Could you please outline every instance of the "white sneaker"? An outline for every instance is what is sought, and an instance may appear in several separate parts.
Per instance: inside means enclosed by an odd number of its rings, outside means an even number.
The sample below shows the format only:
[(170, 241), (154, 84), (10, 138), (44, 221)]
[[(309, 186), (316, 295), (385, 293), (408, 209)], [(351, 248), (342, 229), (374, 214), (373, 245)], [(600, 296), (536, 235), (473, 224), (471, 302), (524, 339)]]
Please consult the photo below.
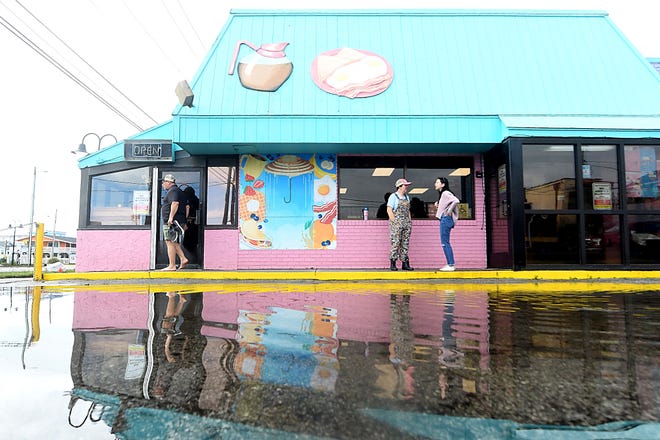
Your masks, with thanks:
[(439, 270), (445, 272), (455, 271), (455, 267), (450, 265), (446, 265)]

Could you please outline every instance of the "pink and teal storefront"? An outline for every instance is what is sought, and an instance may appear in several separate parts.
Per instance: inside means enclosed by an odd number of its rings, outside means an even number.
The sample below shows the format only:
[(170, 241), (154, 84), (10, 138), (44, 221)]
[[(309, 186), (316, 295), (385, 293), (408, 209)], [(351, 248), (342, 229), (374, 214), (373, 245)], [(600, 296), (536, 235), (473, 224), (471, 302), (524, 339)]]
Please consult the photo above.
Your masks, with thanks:
[(77, 249), (77, 271), (152, 270), (166, 264), (160, 216), (161, 177), (173, 173), (180, 187), (193, 189), (201, 204), (183, 242), (194, 267), (210, 270), (388, 269), (388, 220), (379, 217), (379, 208), (399, 177), (412, 182), (408, 192), (414, 204), (409, 260), (414, 268), (435, 270), (445, 264), (434, 210), (436, 177), (447, 177), (460, 202), (460, 219), (452, 234), (458, 269), (511, 268), (658, 268), (654, 252), (660, 247), (660, 199), (657, 173), (660, 153), (660, 76), (602, 12), (385, 10), (381, 11), (234, 11), (189, 86), (176, 87), (180, 103), (173, 111), (172, 120), (81, 159), (81, 199)]

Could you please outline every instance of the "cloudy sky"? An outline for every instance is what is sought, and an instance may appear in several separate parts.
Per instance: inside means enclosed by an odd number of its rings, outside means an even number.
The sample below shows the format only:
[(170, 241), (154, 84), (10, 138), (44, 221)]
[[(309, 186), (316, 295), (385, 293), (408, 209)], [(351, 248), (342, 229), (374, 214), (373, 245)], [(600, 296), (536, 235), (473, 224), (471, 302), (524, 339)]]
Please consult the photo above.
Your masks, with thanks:
[[(0, 0), (0, 52), (3, 61), (0, 70), (1, 99), (0, 118), (4, 157), (0, 162), (0, 177), (4, 186), (5, 202), (0, 214), (0, 236), (8, 234), (7, 225), (30, 222), (34, 169), (36, 173), (34, 221), (44, 223), (47, 233), (55, 229), (74, 237), (77, 226), (80, 177), (76, 156), (70, 153), (88, 132), (103, 136), (102, 147), (113, 143), (112, 135), (121, 140), (169, 119), (177, 101), (174, 89), (178, 82), (185, 79), (190, 81), (227, 19), (230, 9), (272, 9), (276, 3), (279, 9), (309, 8), (309, 3), (297, 0), (260, 1), (180, 0), (103, 1), (99, 0), (62, 0), (55, 2), (31, 0)], [(660, 57), (660, 34), (657, 26), (660, 4), (638, 0), (519, 0), (435, 0), (406, 0), (405, 8), (602, 10), (608, 12), (612, 20), (645, 57)], [(336, 0), (326, 8), (314, 4), (314, 9), (392, 8), (392, 3), (360, 0)], [(94, 151), (100, 142), (94, 134), (84, 138), (88, 149)]]

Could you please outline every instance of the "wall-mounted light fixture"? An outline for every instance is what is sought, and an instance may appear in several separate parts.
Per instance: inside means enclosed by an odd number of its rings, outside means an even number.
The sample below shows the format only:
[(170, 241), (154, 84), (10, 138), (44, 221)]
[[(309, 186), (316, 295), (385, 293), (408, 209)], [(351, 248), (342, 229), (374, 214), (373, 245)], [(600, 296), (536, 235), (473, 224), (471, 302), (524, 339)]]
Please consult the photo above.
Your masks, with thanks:
[(194, 95), (187, 81), (184, 80), (178, 83), (175, 89), (175, 92), (179, 100), (181, 106), (193, 107), (192, 106), (194, 98)]
[(79, 146), (77, 150), (72, 150), (71, 153), (74, 154), (86, 154), (88, 153), (84, 142), (86, 137), (90, 135), (95, 135), (98, 140), (98, 144), (97, 151), (101, 150), (101, 143), (104, 138), (108, 136), (114, 138), (114, 143), (118, 142), (117, 138), (112, 134), (105, 134), (101, 136), (95, 133), (91, 132), (84, 135)]

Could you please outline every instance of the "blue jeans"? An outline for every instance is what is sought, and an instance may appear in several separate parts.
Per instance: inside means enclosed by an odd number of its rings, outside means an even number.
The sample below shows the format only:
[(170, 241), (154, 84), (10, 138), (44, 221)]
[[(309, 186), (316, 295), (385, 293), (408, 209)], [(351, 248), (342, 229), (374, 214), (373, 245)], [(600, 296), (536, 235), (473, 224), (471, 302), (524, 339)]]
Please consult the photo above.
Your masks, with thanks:
[(448, 265), (453, 266), (455, 264), (453, 252), (450, 242), (450, 234), (451, 230), (454, 226), (454, 222), (452, 216), (442, 216), (440, 220), (440, 236), (442, 248), (444, 252), (446, 259)]

